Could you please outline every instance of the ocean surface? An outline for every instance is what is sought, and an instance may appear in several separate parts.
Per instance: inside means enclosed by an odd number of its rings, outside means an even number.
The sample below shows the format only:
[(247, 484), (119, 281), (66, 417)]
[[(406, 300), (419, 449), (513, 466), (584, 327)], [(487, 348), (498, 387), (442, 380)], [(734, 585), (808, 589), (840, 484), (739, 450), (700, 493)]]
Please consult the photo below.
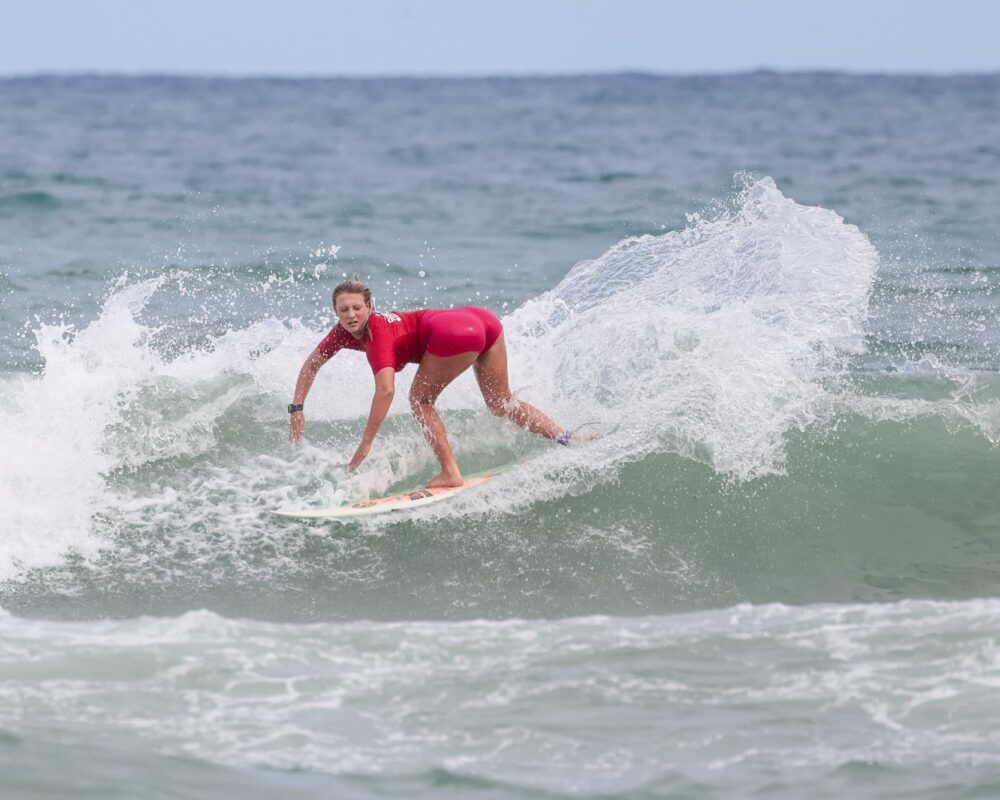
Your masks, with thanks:
[[(33, 798), (941, 798), (998, 798), (1000, 781), (1000, 76), (901, 77), (760, 73), (733, 76), (291, 80), (89, 76), (0, 79), (0, 797)], [(404, 400), (414, 368), (399, 373), (396, 403), (359, 472), (345, 471), (365, 423), (373, 382), (361, 353), (341, 353), (321, 371), (307, 402), (306, 444), (288, 444), (286, 409), (301, 362), (332, 325), (331, 288), (355, 271), (371, 283), (380, 310), (483, 304), (505, 322), (512, 388), (566, 427), (590, 424), (595, 441), (563, 449), (489, 415), (469, 375), (447, 389), (439, 404), (464, 473), (502, 470), (500, 478), (444, 504), (353, 524), (305, 524), (276, 518), (275, 509), (341, 503), (418, 486), (437, 471)]]

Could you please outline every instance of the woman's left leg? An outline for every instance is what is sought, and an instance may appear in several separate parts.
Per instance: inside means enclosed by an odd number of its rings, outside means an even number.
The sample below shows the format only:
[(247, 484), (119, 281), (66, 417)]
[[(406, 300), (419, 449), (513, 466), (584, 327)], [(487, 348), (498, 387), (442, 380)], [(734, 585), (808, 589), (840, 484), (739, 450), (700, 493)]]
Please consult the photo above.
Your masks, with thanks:
[(509, 388), (507, 356), (504, 337), (502, 332), (490, 348), (478, 356), (474, 365), (475, 375), (486, 405), (494, 415), (506, 418), (530, 432), (540, 434), (550, 439), (558, 439), (565, 432), (538, 408), (514, 398)]
[(434, 406), (435, 402), (443, 389), (477, 360), (479, 352), (467, 352), (449, 356), (436, 356), (427, 351), (421, 360), (409, 394), (411, 409), (441, 466), (441, 472), (427, 484), (428, 488), (459, 486), (464, 482), (448, 441), (444, 426)]

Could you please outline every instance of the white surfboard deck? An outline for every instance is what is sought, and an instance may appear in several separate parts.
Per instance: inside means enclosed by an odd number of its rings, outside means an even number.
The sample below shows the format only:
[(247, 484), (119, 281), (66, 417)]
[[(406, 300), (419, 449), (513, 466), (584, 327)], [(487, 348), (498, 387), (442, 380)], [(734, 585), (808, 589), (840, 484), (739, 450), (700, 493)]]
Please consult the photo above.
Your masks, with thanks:
[(295, 519), (346, 519), (362, 517), (416, 508), (442, 501), (470, 488), (496, 478), (500, 473), (494, 473), (488, 475), (470, 478), (458, 487), (435, 488), (431, 489), (424, 488), (401, 494), (364, 501), (349, 505), (299, 510), (280, 510), (273, 512), (279, 516)]

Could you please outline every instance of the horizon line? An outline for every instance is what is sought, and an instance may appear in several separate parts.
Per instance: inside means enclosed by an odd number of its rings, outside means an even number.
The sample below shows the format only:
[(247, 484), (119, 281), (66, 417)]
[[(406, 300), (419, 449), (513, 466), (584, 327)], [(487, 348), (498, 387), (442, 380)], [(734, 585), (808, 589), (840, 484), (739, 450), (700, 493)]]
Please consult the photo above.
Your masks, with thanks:
[(217, 71), (213, 70), (176, 70), (143, 69), (131, 70), (76, 69), (34, 70), (0, 72), (0, 80), (25, 80), (51, 78), (115, 78), (134, 79), (171, 78), (238, 81), (243, 80), (298, 81), (319, 80), (473, 80), (502, 79), (560, 79), (614, 77), (675, 78), (719, 78), (764, 75), (798, 76), (817, 75), (856, 77), (929, 78), (959, 78), (1000, 76), (1000, 67), (980, 70), (966, 69), (945, 70), (869, 69), (815, 67), (779, 68), (762, 66), (750, 68), (695, 71), (663, 71), (628, 68), (554, 71), (436, 72), (308, 72), (294, 73)]

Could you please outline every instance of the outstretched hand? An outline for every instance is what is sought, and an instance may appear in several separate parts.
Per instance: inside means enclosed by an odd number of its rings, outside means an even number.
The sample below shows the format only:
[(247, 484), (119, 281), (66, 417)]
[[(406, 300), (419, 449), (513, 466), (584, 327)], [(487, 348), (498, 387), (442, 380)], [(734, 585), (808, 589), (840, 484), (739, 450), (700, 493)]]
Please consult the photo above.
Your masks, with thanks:
[(362, 463), (369, 453), (371, 445), (364, 442), (362, 442), (357, 449), (348, 466), (348, 470), (352, 472)]
[(296, 412), (290, 415), (290, 422), (288, 440), (292, 443), (297, 444), (301, 443), (305, 428), (305, 418), (303, 412)]

